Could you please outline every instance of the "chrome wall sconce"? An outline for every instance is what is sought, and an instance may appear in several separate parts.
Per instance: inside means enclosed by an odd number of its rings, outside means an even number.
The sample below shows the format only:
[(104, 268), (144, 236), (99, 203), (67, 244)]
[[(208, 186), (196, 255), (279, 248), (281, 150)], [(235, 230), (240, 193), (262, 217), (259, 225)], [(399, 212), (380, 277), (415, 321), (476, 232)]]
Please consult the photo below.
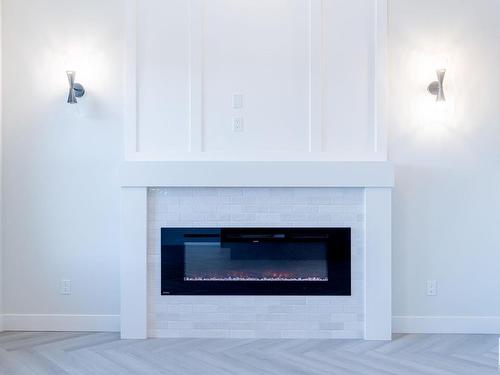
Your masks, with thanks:
[(446, 69), (441, 69), (436, 71), (438, 80), (433, 82), (428, 86), (428, 90), (430, 94), (436, 96), (436, 101), (438, 102), (442, 102), (446, 101), (446, 99), (444, 91), (444, 80), (446, 72)]
[(76, 71), (66, 71), (67, 75), (69, 84), (69, 93), (67, 103), (72, 104), (76, 104), (78, 103), (77, 98), (81, 98), (85, 95), (85, 91), (84, 87), (80, 84), (75, 82)]

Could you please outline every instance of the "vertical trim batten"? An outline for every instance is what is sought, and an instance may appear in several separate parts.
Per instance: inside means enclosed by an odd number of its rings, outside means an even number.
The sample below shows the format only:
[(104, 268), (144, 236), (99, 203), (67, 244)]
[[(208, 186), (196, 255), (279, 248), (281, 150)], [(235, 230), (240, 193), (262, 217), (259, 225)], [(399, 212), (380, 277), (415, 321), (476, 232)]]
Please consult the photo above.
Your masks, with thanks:
[(374, 109), (373, 113), (374, 125), (374, 153), (378, 155), (380, 160), (387, 160), (388, 155), (387, 144), (387, 89), (388, 75), (387, 71), (388, 57), (388, 0), (374, 0), (374, 34), (375, 38), (374, 43), (374, 102)]
[(323, 152), (323, 98), (322, 87), (323, 65), (323, 49), (322, 10), (322, 0), (309, 0), (309, 90), (309, 152)]
[(125, 18), (126, 22), (125, 35), (125, 44), (124, 48), (125, 54), (125, 70), (124, 68), (125, 79), (124, 121), (125, 125), (125, 149), (126, 157), (129, 158), (139, 152), (139, 127), (137, 115), (137, 33), (138, 29), (137, 24), (137, 0), (127, 0), (125, 6)]
[(189, 125), (190, 129), (189, 146), (190, 152), (203, 152), (203, 4), (202, 0), (190, 0), (190, 84), (190, 101), (189, 105), (190, 109), (190, 115)]

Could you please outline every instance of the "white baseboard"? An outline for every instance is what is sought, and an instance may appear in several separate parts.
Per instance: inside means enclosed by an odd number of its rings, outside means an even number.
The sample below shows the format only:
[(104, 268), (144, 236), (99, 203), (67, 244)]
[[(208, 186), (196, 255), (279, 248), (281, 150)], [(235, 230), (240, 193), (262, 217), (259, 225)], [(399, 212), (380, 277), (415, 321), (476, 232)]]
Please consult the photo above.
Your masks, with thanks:
[(47, 315), (41, 314), (3, 314), (3, 331), (61, 331), (90, 332), (119, 332), (120, 328), (120, 319), (119, 315), (62, 315), (54, 314)]
[[(40, 314), (5, 314), (0, 316), (0, 332), (5, 331), (65, 331), (88, 332), (120, 332), (120, 315), (62, 315), (52, 314), (48, 315)], [(475, 334), (500, 334), (500, 316), (397, 316), (393, 316), (393, 333), (410, 333)]]
[(500, 316), (412, 316), (393, 316), (393, 333), (437, 333), (460, 334), (500, 334)]

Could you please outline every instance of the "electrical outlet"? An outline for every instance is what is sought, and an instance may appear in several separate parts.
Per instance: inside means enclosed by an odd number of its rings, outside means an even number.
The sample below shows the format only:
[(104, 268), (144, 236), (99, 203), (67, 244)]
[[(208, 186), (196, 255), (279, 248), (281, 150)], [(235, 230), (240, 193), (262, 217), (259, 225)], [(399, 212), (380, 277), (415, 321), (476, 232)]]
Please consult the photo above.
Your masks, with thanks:
[(70, 295), (71, 293), (71, 280), (67, 279), (64, 279), (60, 280), (60, 294), (63, 295)]
[(243, 132), (244, 130), (244, 121), (243, 117), (236, 117), (234, 118), (233, 119), (233, 132)]
[(427, 283), (427, 296), (437, 296), (437, 281), (435, 280), (428, 280)]

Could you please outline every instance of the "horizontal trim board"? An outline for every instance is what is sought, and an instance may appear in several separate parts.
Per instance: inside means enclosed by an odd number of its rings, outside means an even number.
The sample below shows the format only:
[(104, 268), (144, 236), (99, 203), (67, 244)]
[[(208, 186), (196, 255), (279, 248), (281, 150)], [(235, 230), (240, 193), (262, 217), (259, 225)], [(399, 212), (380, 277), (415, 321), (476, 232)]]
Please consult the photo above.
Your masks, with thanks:
[(394, 166), (389, 162), (158, 162), (124, 162), (120, 169), (121, 187), (266, 187), (390, 187), (394, 187)]
[(66, 331), (89, 332), (120, 332), (120, 315), (83, 315), (49, 314), (3, 314), (3, 327), (4, 331)]
[(327, 162), (363, 162), (367, 161), (376, 162), (385, 162), (389, 159), (381, 152), (370, 151), (352, 152), (343, 152), (327, 151), (323, 152), (295, 151), (249, 151), (227, 152), (222, 151), (218, 152), (211, 151), (197, 152), (189, 152), (183, 151), (173, 152), (165, 150), (162, 152), (150, 152), (142, 150), (127, 155), (125, 161), (175, 162), (219, 162), (223, 161), (230, 162)]
[(393, 316), (393, 333), (446, 334), (500, 334), (500, 316)]

